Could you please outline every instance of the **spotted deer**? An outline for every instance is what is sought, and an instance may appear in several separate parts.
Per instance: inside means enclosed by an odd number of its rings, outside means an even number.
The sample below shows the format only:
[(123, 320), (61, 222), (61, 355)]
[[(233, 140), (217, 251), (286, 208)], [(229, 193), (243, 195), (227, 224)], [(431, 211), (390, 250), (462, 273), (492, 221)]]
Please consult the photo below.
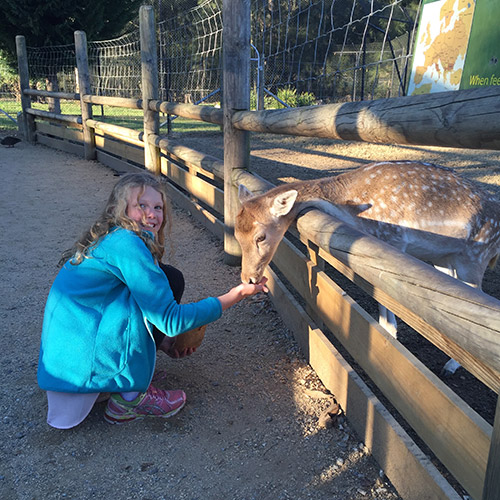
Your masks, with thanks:
[[(436, 268), (474, 287), (480, 288), (486, 268), (495, 264), (500, 250), (500, 203), (473, 183), (447, 168), (425, 163), (404, 161), (373, 163), (336, 176), (281, 185), (255, 197), (243, 185), (239, 185), (239, 198), (242, 205), (235, 224), (235, 235), (242, 249), (242, 281), (258, 283), (285, 233), (298, 214), (306, 208), (315, 207), (327, 213), (365, 233), (372, 235), (417, 258), (431, 263)], [(393, 314), (380, 305), (380, 322), (395, 338), (397, 331), (396, 319)], [(443, 369), (443, 375), (453, 374), (460, 365), (450, 359)]]

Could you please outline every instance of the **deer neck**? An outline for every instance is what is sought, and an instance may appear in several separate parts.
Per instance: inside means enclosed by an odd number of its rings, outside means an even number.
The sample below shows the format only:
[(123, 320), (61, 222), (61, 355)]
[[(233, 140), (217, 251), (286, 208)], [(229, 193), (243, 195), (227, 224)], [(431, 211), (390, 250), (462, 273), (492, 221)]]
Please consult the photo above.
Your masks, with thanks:
[(351, 209), (353, 206), (346, 195), (346, 186), (342, 175), (332, 178), (318, 179), (289, 185), (288, 188), (292, 188), (298, 191), (297, 199), (293, 210), (292, 219), (302, 212), (309, 209), (315, 208), (347, 222), (357, 213)]

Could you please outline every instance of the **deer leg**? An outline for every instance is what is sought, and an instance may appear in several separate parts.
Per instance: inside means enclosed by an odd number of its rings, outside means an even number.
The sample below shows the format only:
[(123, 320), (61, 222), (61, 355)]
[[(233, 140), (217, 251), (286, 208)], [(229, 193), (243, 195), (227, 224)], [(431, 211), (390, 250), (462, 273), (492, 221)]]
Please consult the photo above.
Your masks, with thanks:
[[(436, 269), (469, 285), (475, 287), (480, 287), (481, 280), (478, 281), (478, 271), (471, 266), (460, 266), (459, 262), (453, 263), (449, 262), (444, 266), (433, 265)], [(439, 375), (444, 378), (448, 377), (454, 374), (461, 365), (453, 359), (449, 359), (443, 367)]]
[(379, 324), (388, 331), (389, 334), (395, 338), (397, 337), (397, 323), (395, 315), (385, 307), (379, 304)]

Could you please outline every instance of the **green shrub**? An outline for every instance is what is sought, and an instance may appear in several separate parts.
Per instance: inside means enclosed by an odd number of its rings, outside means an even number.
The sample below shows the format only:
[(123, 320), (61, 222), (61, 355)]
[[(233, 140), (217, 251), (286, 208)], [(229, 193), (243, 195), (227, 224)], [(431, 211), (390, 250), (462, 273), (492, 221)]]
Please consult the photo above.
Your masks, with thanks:
[[(298, 103), (297, 91), (296, 88), (284, 87), (277, 90), (277, 97), (286, 104), (291, 107), (297, 107)], [(279, 109), (286, 107), (278, 101), (276, 107)]]
[(311, 106), (315, 104), (316, 100), (316, 98), (314, 94), (310, 92), (302, 92), (297, 98), (297, 104), (299, 107), (302, 106)]

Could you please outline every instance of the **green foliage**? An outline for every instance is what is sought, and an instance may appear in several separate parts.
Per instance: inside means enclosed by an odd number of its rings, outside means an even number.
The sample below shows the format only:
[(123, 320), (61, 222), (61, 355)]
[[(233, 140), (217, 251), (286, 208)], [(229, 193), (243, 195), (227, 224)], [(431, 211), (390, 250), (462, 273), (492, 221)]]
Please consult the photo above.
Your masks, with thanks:
[(301, 92), (297, 97), (297, 103), (298, 107), (305, 106), (311, 106), (315, 104), (316, 102), (316, 98), (314, 94), (310, 92)]
[[(296, 88), (290, 87), (289, 86), (278, 89), (277, 96), (281, 101), (285, 102), (288, 106), (293, 107), (309, 106), (314, 105), (316, 101), (316, 97), (310, 92), (304, 92), (298, 93)], [(275, 103), (274, 108), (280, 109), (286, 107), (278, 101), (274, 101)]]
[(28, 46), (41, 47), (51, 45), (65, 45), (74, 43), (74, 31), (81, 30), (86, 32), (88, 40), (100, 40), (114, 37), (120, 34), (129, 21), (136, 18), (143, 0), (80, 0), (76, 2), (70, 2), (66, 0), (46, 0), (42, 2), (38, 0), (1, 0), (0, 5), (0, 49), (5, 52), (7, 62), (13, 67), (16, 65), (15, 35), (24, 35)]
[[(297, 93), (297, 89), (290, 87), (279, 88), (276, 94), (278, 98), (289, 106), (294, 108), (298, 106)], [(279, 109), (286, 107), (278, 101), (277, 106), (278, 110)]]
[(6, 59), (0, 50), (0, 92), (14, 94), (18, 92), (19, 83), (18, 76), (16, 72), (8, 64)]
[[(297, 93), (297, 89), (289, 86), (278, 89), (277, 94), (276, 94), (279, 99), (284, 102), (290, 107), (312, 106), (312, 105), (316, 104), (316, 98), (314, 94), (310, 92)], [(281, 109), (286, 107), (273, 97), (269, 95), (264, 96), (264, 105), (265, 109)], [(257, 95), (254, 89), (250, 94), (250, 109), (257, 110)]]

